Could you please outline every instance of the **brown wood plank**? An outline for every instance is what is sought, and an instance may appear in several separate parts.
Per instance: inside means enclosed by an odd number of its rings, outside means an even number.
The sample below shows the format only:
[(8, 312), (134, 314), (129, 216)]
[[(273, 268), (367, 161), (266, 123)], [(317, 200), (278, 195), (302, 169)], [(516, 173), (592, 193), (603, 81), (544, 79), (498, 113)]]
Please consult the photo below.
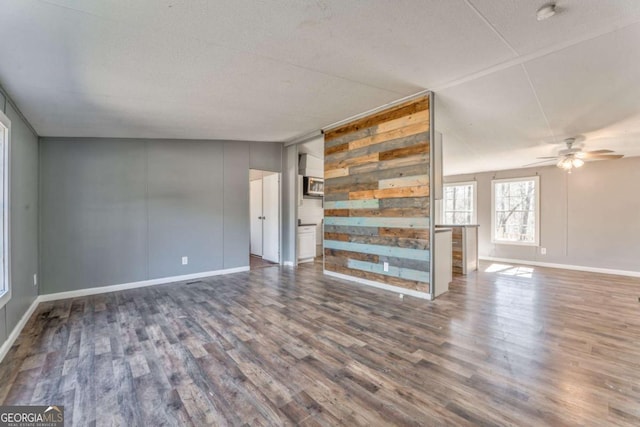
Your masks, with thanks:
[(429, 240), (429, 229), (408, 229), (394, 228), (380, 227), (378, 232), (380, 236), (400, 237), (414, 239), (418, 239)]
[(325, 193), (327, 189), (335, 191), (336, 188), (349, 190), (358, 185), (365, 184), (369, 184), (373, 186), (372, 188), (377, 188), (380, 180), (397, 178), (427, 174), (429, 170), (429, 163), (421, 162), (412, 165), (390, 168), (392, 169), (376, 170), (366, 173), (344, 177), (333, 178), (325, 181)]
[[(324, 238), (325, 240), (344, 241), (349, 241), (350, 235), (351, 234), (341, 233), (329, 232), (325, 232), (324, 234)], [(329, 249), (325, 249), (325, 254), (326, 252)]]
[(428, 109), (424, 109), (426, 110), (416, 112), (396, 119), (384, 122), (379, 124), (376, 129), (377, 133), (385, 133), (399, 129), (406, 128), (413, 125), (426, 125), (428, 128), (430, 119), (429, 115), (430, 113)]
[(420, 249), (427, 250), (429, 249), (429, 239), (419, 239), (390, 236), (350, 236), (348, 241), (355, 243), (369, 244), (395, 247), (402, 248)]
[(349, 209), (326, 209), (324, 212), (325, 217), (346, 217), (350, 216), (350, 213)]
[(421, 208), (388, 208), (384, 209), (351, 209), (348, 216), (355, 217), (413, 217), (428, 216), (429, 212)]
[(324, 252), (326, 256), (331, 257), (345, 258), (375, 263), (379, 263), (379, 255), (365, 254), (356, 252), (325, 248)]
[(423, 170), (429, 169), (429, 154), (422, 153), (410, 156), (396, 158), (378, 162), (359, 165), (350, 167), (349, 170), (349, 175), (355, 178), (356, 175), (362, 174), (366, 174), (404, 167), (419, 165), (425, 166)]
[(337, 153), (341, 153), (349, 150), (349, 146), (348, 142), (343, 144), (334, 146), (326, 148), (324, 153), (326, 157), (327, 156)]
[(366, 182), (352, 183), (333, 184), (331, 185), (325, 186), (325, 200), (328, 200), (326, 196), (337, 193), (344, 194), (344, 198), (334, 199), (335, 200), (349, 200), (348, 193), (349, 190), (354, 191), (372, 190), (378, 188), (378, 182), (372, 179)]
[(364, 156), (394, 149), (401, 148), (423, 143), (429, 142), (429, 137), (428, 133), (419, 133), (395, 139), (378, 144), (371, 145), (347, 151), (339, 152), (325, 156), (325, 163), (333, 163), (342, 161), (353, 158)]
[(373, 190), (355, 191), (349, 193), (349, 200), (375, 199), (396, 198), (419, 197), (429, 197), (429, 186), (418, 186), (416, 187), (412, 187), (392, 188), (380, 190)]
[(418, 175), (416, 176), (379, 180), (379, 189), (396, 188), (404, 187), (423, 186), (429, 186), (429, 175)]
[(397, 129), (387, 132), (370, 135), (349, 142), (349, 149), (353, 150), (373, 145), (381, 144), (388, 141), (395, 140), (418, 134), (422, 134), (421, 139), (428, 141), (429, 123), (417, 123), (412, 125)]
[(328, 270), (343, 274), (361, 278), (404, 288), (416, 290), (424, 292), (428, 292), (428, 285), (422, 283), (374, 273), (343, 267), (332, 264), (325, 264), (325, 268)]
[(419, 99), (413, 99), (385, 110), (379, 112), (330, 130), (325, 132), (325, 141), (329, 141), (340, 136), (377, 125), (381, 123), (429, 109), (429, 98), (426, 96)]
[(325, 163), (324, 167), (326, 172), (334, 169), (343, 169), (352, 166), (365, 163), (374, 162), (379, 161), (379, 153), (372, 153), (361, 156), (349, 158), (339, 161), (332, 163)]
[(349, 169), (347, 168), (337, 168), (339, 169), (325, 170), (324, 174), (324, 178), (326, 179), (338, 177), (347, 176), (349, 175)]
[(419, 144), (408, 147), (400, 148), (382, 152), (379, 153), (379, 158), (381, 161), (395, 159), (409, 156), (422, 153), (429, 153), (430, 144), (428, 142), (426, 143)]

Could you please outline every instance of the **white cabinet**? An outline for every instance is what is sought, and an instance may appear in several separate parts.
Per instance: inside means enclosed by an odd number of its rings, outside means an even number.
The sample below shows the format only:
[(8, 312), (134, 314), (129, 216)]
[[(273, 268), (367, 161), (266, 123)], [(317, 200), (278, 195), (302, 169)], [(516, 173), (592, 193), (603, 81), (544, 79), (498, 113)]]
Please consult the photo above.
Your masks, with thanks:
[(298, 226), (298, 239), (297, 243), (298, 253), (298, 262), (306, 262), (313, 261), (316, 254), (316, 225), (310, 225), (306, 226)]
[(432, 277), (433, 277), (432, 299), (448, 291), (450, 282), (452, 281), (452, 232), (451, 228), (437, 228), (435, 231), (435, 241), (432, 247), (434, 251), (434, 260), (435, 266)]

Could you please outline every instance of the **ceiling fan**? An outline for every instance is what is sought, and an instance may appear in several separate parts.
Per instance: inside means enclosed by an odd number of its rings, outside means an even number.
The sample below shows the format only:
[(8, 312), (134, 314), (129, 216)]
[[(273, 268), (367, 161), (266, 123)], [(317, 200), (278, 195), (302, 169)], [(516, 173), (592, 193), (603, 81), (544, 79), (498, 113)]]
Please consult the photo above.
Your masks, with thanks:
[(622, 158), (624, 155), (616, 154), (610, 154), (615, 152), (607, 149), (588, 151), (584, 151), (580, 148), (573, 148), (576, 138), (568, 138), (563, 141), (565, 142), (567, 148), (560, 150), (556, 156), (538, 157), (538, 159), (544, 159), (544, 160), (525, 165), (525, 167), (547, 163), (556, 162), (556, 166), (562, 169), (566, 170), (570, 173), (572, 169), (582, 167), (586, 161), (605, 160), (613, 160)]

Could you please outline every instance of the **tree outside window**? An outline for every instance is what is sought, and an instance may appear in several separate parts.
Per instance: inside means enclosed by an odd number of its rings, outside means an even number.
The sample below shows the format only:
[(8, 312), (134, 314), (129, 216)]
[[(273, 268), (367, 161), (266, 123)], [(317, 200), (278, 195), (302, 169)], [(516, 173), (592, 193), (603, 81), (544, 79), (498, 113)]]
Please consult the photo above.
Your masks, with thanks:
[(463, 183), (448, 184), (444, 185), (443, 210), (442, 224), (460, 225), (473, 224), (476, 222), (476, 182), (467, 182)]
[(539, 178), (535, 177), (493, 181), (492, 198), (493, 202), (492, 223), (492, 238), (494, 242), (530, 245), (537, 245), (539, 232)]

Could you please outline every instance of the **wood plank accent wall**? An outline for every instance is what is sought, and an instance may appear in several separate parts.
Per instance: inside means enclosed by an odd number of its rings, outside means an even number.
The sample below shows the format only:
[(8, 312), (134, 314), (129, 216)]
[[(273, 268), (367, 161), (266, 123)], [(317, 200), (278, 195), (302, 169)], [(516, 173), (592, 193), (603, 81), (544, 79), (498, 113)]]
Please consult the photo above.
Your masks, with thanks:
[(462, 275), (463, 273), (463, 237), (464, 239), (463, 227), (448, 227), (452, 229), (452, 273)]
[[(325, 269), (334, 272), (417, 291), (429, 292), (430, 261), (430, 113), (429, 96), (423, 96), (343, 125), (325, 133), (325, 216), (324, 239)], [(383, 262), (389, 262), (388, 272), (383, 269)]]

